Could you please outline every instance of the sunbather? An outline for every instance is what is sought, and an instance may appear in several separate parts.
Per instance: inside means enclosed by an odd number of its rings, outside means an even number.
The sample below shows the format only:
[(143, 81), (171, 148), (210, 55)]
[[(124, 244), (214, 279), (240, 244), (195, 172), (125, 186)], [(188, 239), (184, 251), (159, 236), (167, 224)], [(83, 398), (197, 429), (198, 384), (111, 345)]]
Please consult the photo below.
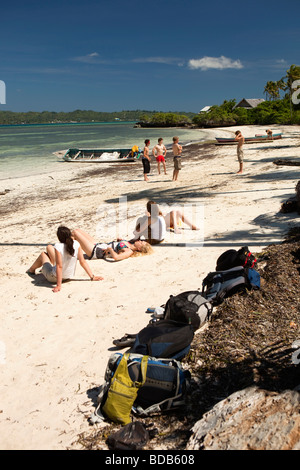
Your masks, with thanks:
[(79, 243), (72, 238), (71, 231), (66, 227), (60, 226), (57, 231), (57, 236), (60, 242), (53, 245), (48, 245), (46, 251), (41, 253), (32, 265), (27, 271), (28, 275), (34, 276), (36, 269), (41, 268), (41, 272), (49, 282), (57, 284), (53, 289), (53, 292), (59, 292), (61, 289), (62, 281), (72, 279), (75, 274), (76, 265), (78, 259), (80, 264), (89, 276), (92, 281), (98, 281), (103, 279), (102, 277), (94, 275), (83, 255), (83, 253)]
[(197, 226), (190, 221), (184, 214), (184, 210), (183, 212), (182, 210), (177, 208), (172, 210), (164, 216), (164, 217), (166, 223), (166, 227), (170, 229), (170, 228), (174, 230), (174, 233), (181, 233), (181, 229), (179, 227), (183, 224), (188, 225), (191, 229), (192, 230), (200, 230)]
[(151, 201), (147, 202), (147, 214), (139, 218), (138, 218), (134, 232), (134, 239), (138, 239), (143, 236), (147, 242), (152, 245), (157, 244), (163, 241), (165, 237), (166, 231), (166, 225), (165, 220), (161, 213), (157, 204)]
[[(146, 214), (138, 219), (136, 225), (134, 232), (135, 240), (139, 237), (144, 236), (151, 244), (151, 239), (149, 236), (149, 231), (151, 228), (152, 238), (155, 238), (153, 233), (156, 229), (160, 235), (160, 237), (157, 237), (157, 241), (159, 242), (163, 241), (165, 235), (166, 229), (173, 229), (175, 233), (181, 233), (180, 225), (183, 223), (189, 226), (193, 230), (199, 230), (199, 228), (195, 225), (185, 216), (183, 211), (179, 209), (173, 209), (168, 213), (164, 217), (157, 203), (153, 201), (148, 201), (146, 207), (147, 209)], [(154, 230), (153, 229), (154, 221), (158, 221), (158, 219), (160, 223), (156, 222), (156, 226)]]
[(153, 251), (148, 242), (138, 240), (131, 242), (124, 240), (119, 240), (108, 243), (97, 243), (95, 239), (81, 229), (76, 229), (72, 231), (73, 238), (78, 241), (82, 249), (90, 259), (102, 259), (108, 256), (112, 258), (116, 261), (126, 259), (132, 256), (136, 256), (140, 254), (149, 254)]

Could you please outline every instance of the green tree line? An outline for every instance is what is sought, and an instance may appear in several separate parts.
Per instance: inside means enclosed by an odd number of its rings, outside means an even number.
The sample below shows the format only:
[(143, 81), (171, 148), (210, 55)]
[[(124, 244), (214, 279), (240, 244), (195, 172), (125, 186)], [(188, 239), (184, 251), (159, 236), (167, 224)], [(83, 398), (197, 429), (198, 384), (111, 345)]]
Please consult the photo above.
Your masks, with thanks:
[(75, 110), (71, 112), (53, 112), (49, 111), (37, 112), (32, 111), (24, 112), (0, 111), (0, 125), (36, 124), (63, 123), (68, 123), (73, 122), (77, 123), (92, 122), (113, 122), (117, 120), (124, 121), (139, 121), (140, 115), (148, 111), (134, 110), (130, 111), (108, 112), (99, 112), (91, 110)]
[[(156, 111), (138, 110), (127, 110), (112, 112), (99, 112), (91, 110), (75, 110), (71, 112), (53, 112), (49, 111), (37, 112), (32, 111), (24, 112), (0, 111), (0, 125), (40, 124), (75, 123), (106, 122), (139, 122), (143, 115), (148, 120), (152, 120), (153, 116), (153, 123), (158, 123), (162, 121), (162, 117), (157, 117), (163, 114), (167, 114), (167, 125), (171, 126), (173, 122), (178, 123), (181, 119), (178, 122), (177, 118), (180, 114), (174, 114), (175, 118), (172, 118), (173, 113), (161, 113)], [(189, 113), (190, 117), (194, 115), (194, 113)]]
[(192, 119), (195, 115), (194, 113), (181, 114), (175, 113), (170, 113), (157, 112), (151, 115), (147, 114), (142, 114), (139, 122), (141, 126), (146, 127), (175, 127), (190, 126)]
[(267, 101), (263, 102), (253, 109), (235, 108), (236, 102), (235, 100), (225, 101), (219, 106), (212, 106), (209, 112), (200, 114), (193, 118), (193, 123), (198, 127), (220, 127), (236, 125), (247, 125), (296, 124), (300, 124), (300, 105), (293, 106), (293, 111), (291, 116), (290, 101), (288, 97), (274, 101)]
[[(300, 104), (293, 104), (293, 96), (295, 92), (293, 85), (297, 80), (300, 80), (300, 67), (292, 64), (287, 71), (285, 76), (276, 81), (268, 81), (263, 91), (266, 95), (267, 101), (263, 102), (254, 109), (236, 108), (236, 100), (224, 101), (222, 105), (218, 106), (212, 106), (209, 112), (199, 114), (193, 118), (193, 123), (199, 127), (214, 127), (236, 125), (241, 125), (290, 124), (300, 124)], [(283, 98), (279, 93), (284, 92)]]

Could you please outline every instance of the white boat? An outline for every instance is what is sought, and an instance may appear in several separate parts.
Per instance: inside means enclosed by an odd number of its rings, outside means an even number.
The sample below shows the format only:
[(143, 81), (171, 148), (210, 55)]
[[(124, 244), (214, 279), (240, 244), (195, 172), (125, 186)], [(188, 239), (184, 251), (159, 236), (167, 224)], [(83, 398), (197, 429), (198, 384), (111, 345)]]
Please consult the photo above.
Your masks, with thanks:
[(56, 155), (62, 157), (64, 161), (68, 162), (87, 163), (125, 163), (134, 162), (138, 159), (140, 155), (140, 151), (134, 151), (133, 148), (128, 148), (118, 149), (114, 148), (96, 149), (80, 149), (75, 148), (69, 149), (63, 154), (63, 152), (55, 152)]

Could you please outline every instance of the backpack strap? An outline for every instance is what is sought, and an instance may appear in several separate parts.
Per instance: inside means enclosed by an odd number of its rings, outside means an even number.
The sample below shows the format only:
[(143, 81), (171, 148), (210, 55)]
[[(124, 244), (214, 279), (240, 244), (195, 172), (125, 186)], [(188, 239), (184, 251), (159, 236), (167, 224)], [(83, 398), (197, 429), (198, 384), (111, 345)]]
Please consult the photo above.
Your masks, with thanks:
[[(134, 386), (134, 387), (139, 388), (145, 384), (146, 378), (147, 373), (148, 361), (149, 356), (145, 355), (144, 354), (141, 360), (141, 364), (140, 368), (141, 374), (141, 382), (135, 381), (136, 382), (132, 382)], [(126, 372), (128, 376), (130, 381), (131, 381), (131, 379), (128, 372), (128, 360), (130, 356), (130, 354), (129, 353), (125, 353), (124, 356), (126, 359)]]
[(150, 414), (157, 413), (161, 411), (163, 404), (164, 406), (164, 411), (170, 410), (172, 408), (178, 407), (184, 405), (185, 401), (181, 392), (180, 391), (180, 372), (178, 368), (177, 371), (176, 384), (176, 388), (174, 391), (174, 395), (161, 401), (161, 402), (153, 404), (146, 408), (144, 408), (140, 405), (132, 409), (140, 416), (146, 416)]
[(243, 265), (245, 267), (247, 267), (249, 262), (252, 264), (248, 267), (250, 268), (252, 268), (254, 267), (256, 262), (257, 262), (257, 260), (251, 252), (249, 251), (246, 256), (246, 259)]
[(102, 423), (106, 419), (101, 410), (102, 401), (109, 388), (109, 385), (106, 381), (105, 383), (101, 385), (99, 393), (97, 399), (97, 403), (98, 403), (97, 407), (91, 415), (89, 419), (90, 423), (93, 424), (98, 423)]

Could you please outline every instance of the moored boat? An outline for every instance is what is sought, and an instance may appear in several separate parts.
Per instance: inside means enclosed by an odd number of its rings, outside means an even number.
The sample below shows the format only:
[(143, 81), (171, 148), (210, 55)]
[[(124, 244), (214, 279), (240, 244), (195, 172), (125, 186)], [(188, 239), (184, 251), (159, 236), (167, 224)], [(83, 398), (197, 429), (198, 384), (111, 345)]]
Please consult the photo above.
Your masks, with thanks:
[(122, 163), (135, 162), (139, 158), (140, 154), (139, 148), (137, 151), (132, 150), (135, 148), (127, 148), (119, 149), (121, 148), (89, 149), (80, 149), (74, 148), (72, 149), (68, 149), (63, 156), (63, 160), (67, 162), (90, 163)]
[[(253, 137), (245, 137), (245, 143), (250, 143), (271, 142), (282, 138), (282, 133), (277, 133), (272, 135), (272, 137), (271, 137), (267, 135), (260, 135), (258, 134)], [(217, 144), (221, 145), (232, 144), (236, 144), (238, 143), (235, 139), (234, 137), (227, 138), (223, 137), (216, 137), (217, 143)]]

